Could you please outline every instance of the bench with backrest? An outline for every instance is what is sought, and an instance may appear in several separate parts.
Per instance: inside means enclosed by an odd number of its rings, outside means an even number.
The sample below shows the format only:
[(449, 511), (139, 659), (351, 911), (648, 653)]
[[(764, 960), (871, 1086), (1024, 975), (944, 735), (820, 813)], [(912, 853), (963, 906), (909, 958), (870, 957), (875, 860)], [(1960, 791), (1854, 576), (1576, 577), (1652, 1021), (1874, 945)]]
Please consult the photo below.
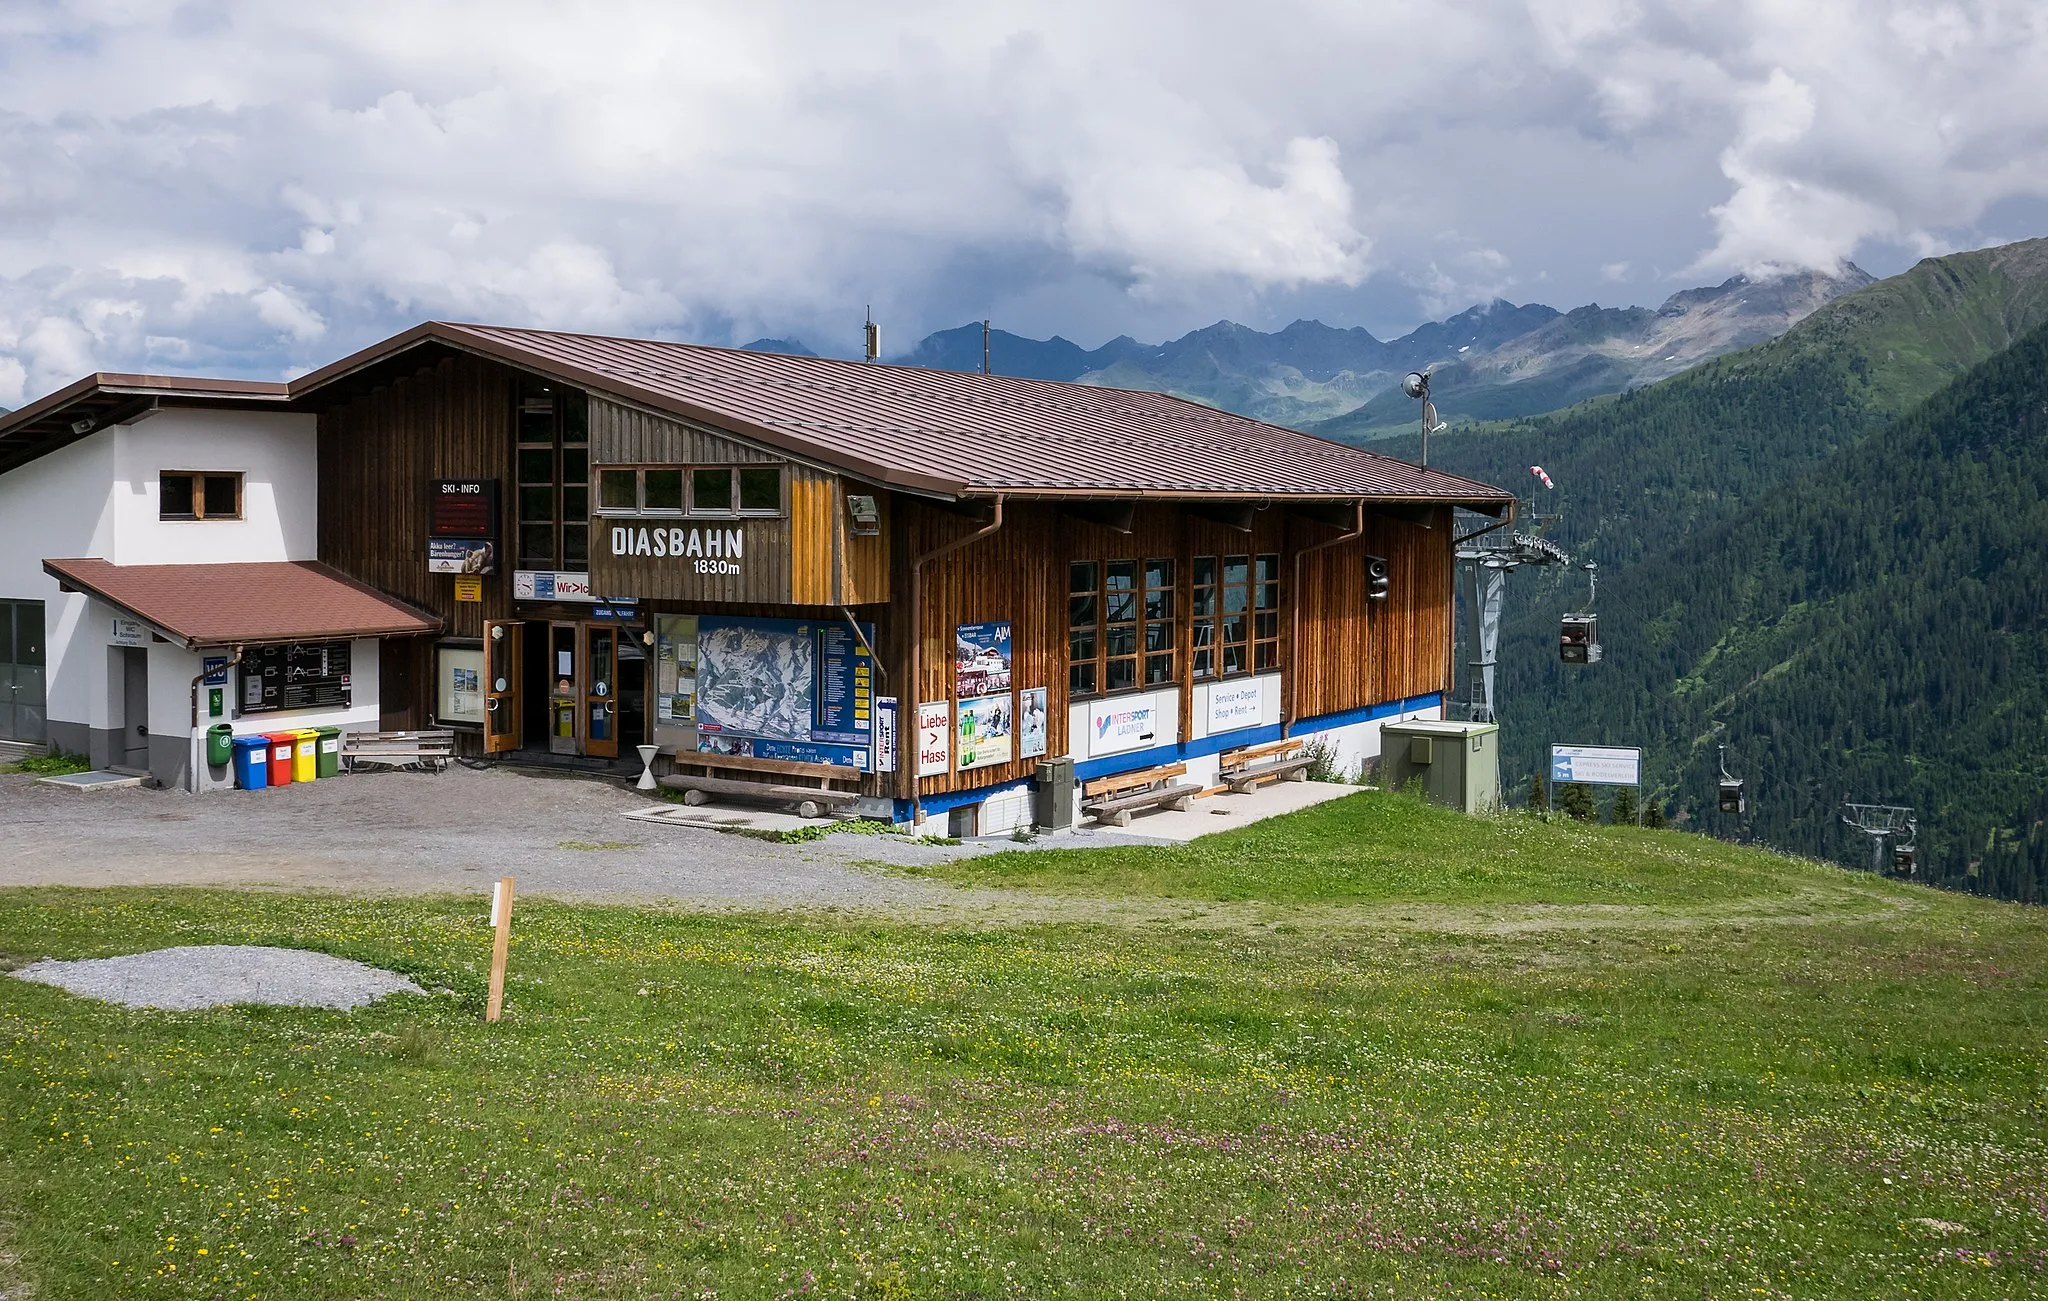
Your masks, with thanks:
[(1193, 798), (1202, 791), (1199, 783), (1176, 781), (1187, 773), (1186, 763), (1175, 763), (1095, 779), (1082, 784), (1083, 810), (1099, 823), (1121, 827), (1129, 825), (1132, 813), (1139, 810), (1170, 806), (1181, 811), (1191, 810)]
[(863, 775), (858, 770), (838, 765), (684, 751), (674, 757), (676, 770), (657, 779), (661, 787), (681, 792), (685, 805), (702, 806), (715, 797), (791, 807), (805, 819), (850, 811), (860, 798), (855, 791), (835, 788), (828, 783), (854, 783)]
[(1219, 755), (1221, 783), (1228, 786), (1233, 793), (1247, 793), (1266, 781), (1303, 779), (1315, 760), (1306, 753), (1306, 743), (1297, 737), (1223, 752)]
[(340, 755), (343, 765), (351, 770), (364, 765), (442, 770), (454, 756), (454, 734), (452, 730), (422, 730), (381, 732), (353, 731), (342, 733)]

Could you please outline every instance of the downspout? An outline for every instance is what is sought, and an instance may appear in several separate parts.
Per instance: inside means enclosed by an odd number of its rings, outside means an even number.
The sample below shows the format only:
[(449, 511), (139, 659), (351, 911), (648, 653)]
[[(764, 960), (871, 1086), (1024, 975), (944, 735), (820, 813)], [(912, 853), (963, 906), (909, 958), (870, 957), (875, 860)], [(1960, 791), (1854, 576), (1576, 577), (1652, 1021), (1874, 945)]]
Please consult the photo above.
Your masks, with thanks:
[(1295, 555), (1295, 572), (1290, 607), (1289, 663), (1286, 670), (1288, 704), (1287, 717), (1283, 726), (1283, 737), (1291, 736), (1292, 728), (1298, 720), (1298, 692), (1303, 658), (1300, 639), (1300, 610), (1302, 602), (1302, 562), (1309, 553), (1358, 539), (1364, 532), (1364, 498), (1355, 501), (1355, 524), (1351, 531), (1297, 551)]
[[(1004, 521), (1004, 497), (998, 493), (993, 499), (993, 513), (990, 522), (976, 531), (915, 558), (912, 565), (910, 612), (910, 663), (908, 712), (899, 708), (899, 730), (907, 714), (914, 731), (921, 690), (922, 607), (923, 603), (921, 576), (923, 567), (929, 562), (961, 549), (1000, 530)], [(907, 770), (913, 806), (913, 825), (923, 822), (920, 781), (916, 769), (916, 757), (911, 756)], [(899, 763), (903, 763), (904, 748), (899, 743)]]

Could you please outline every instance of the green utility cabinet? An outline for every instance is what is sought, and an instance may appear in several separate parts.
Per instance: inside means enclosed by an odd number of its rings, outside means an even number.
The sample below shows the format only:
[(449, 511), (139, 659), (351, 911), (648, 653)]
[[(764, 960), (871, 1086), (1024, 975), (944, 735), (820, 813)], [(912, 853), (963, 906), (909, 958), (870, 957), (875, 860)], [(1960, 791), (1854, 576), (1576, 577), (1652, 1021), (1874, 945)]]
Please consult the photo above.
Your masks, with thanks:
[(1497, 724), (1455, 721), (1416, 720), (1382, 725), (1381, 769), (1385, 789), (1402, 790), (1419, 779), (1422, 792), (1429, 801), (1469, 813), (1491, 812), (1501, 806)]

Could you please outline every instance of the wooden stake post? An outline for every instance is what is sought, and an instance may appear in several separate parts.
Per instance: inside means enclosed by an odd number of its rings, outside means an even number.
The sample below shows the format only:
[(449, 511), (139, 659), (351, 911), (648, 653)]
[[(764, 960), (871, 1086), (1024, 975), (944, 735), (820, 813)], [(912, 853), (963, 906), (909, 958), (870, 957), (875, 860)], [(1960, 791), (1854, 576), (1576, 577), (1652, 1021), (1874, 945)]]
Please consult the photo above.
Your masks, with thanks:
[(514, 877), (507, 876), (499, 880), (494, 888), (491, 918), (495, 931), (486, 1018), (487, 1023), (500, 1020), (508, 954), (512, 905), (514, 892)]

